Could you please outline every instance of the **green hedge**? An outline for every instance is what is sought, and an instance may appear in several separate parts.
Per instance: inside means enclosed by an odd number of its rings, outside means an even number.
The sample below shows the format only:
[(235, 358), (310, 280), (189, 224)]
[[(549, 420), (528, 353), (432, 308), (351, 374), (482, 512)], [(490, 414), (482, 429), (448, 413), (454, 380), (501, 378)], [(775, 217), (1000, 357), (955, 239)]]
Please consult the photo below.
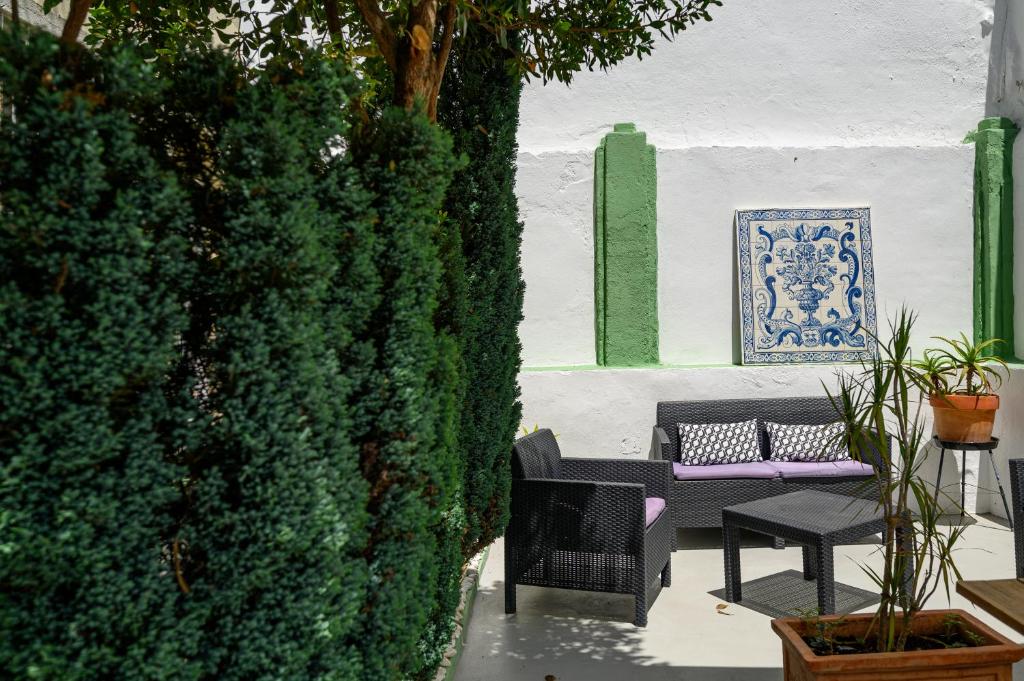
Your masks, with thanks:
[[(67, 55), (49, 37), (26, 38), (0, 33), (0, 83), (5, 107), (0, 128), (0, 467), (0, 676), (18, 679), (400, 679), (430, 676), (451, 633), (464, 550), (500, 533), (507, 501), (507, 454), (518, 418), (514, 378), (519, 356), (513, 333), (521, 299), (510, 163), (514, 155), (514, 119), (499, 139), (503, 163), (459, 169), (449, 136), (420, 116), (394, 109), (352, 131), (348, 104), (359, 86), (341, 66), (314, 55), (245, 75), (224, 55), (189, 55), (170, 64), (146, 64), (126, 51)], [(450, 220), (440, 212), (452, 174), (477, 184), (490, 171), (495, 190), (475, 184), (472, 195), (492, 204), (486, 211), (449, 204)], [(467, 224), (473, 219), (502, 221), (497, 242)], [(506, 350), (513, 353), (502, 366), (476, 367)]]
[(149, 68), (124, 51), (99, 61), (80, 54), (74, 68), (65, 68), (54, 40), (37, 37), (28, 42), (0, 31), (0, 89), (5, 107), (0, 124), (0, 637), (0, 677), (16, 679), (187, 679), (187, 657), (195, 653), (198, 633), (182, 626), (181, 600), (166, 554), (175, 523), (176, 486), (185, 469), (173, 462), (176, 412), (163, 393), (165, 369), (175, 360), (177, 338), (187, 324), (180, 297), (193, 275), (186, 254), (184, 195), (135, 134), (126, 106), (136, 94), (159, 95)]
[(368, 332), (373, 345), (373, 373), (357, 406), (360, 429), (362, 471), (370, 486), (370, 540), (366, 550), (372, 581), (362, 642), (366, 662), (365, 679), (395, 679), (420, 672), (425, 663), (416, 650), (432, 624), (432, 598), (444, 578), (445, 546), (439, 546), (438, 535), (458, 468), (450, 438), (454, 381), (437, 380), (455, 372), (455, 345), (434, 327), (441, 272), (438, 248), (438, 211), (453, 165), (448, 138), (423, 118), (395, 109), (386, 111), (373, 134), (355, 147), (356, 163), (362, 169), (364, 185), (373, 189), (380, 287), (379, 298)]
[(351, 385), (337, 359), (339, 335), (353, 331), (344, 306), (334, 304), (332, 289), (347, 228), (361, 228), (360, 204), (338, 194), (322, 202), (323, 189), (357, 182), (344, 157), (324, 160), (323, 152), (348, 131), (342, 113), (353, 84), (335, 65), (309, 57), (300, 73), (274, 66), (248, 84), (234, 65), (218, 57), (194, 57), (165, 75), (175, 84), (176, 100), (144, 123), (155, 147), (170, 137), (166, 162), (192, 190), (196, 217), (190, 234), (200, 282), (191, 291), (193, 328), (186, 347), (205, 423), (190, 453), (190, 507), (182, 532), (189, 542), (190, 605), (209, 643), (202, 652), (204, 679), (355, 679), (363, 677), (359, 646), (368, 581), (364, 562), (367, 486), (359, 475), (357, 444), (351, 434)]
[(517, 378), (522, 358), (517, 326), (522, 318), (524, 284), (520, 264), (522, 230), (514, 188), (517, 148), (516, 140), (521, 82), (502, 62), (485, 59), (493, 50), (493, 37), (473, 28), (470, 35), (453, 51), (440, 102), (438, 122), (453, 134), (455, 150), (468, 159), (468, 165), (457, 173), (445, 204), (449, 220), (459, 225), (465, 262), (465, 304), (461, 340), (467, 390), (462, 404), (459, 440), (465, 467), (464, 494), (467, 527), (462, 544), (467, 559), (502, 534), (507, 523), (510, 486), (510, 450), (522, 417)]

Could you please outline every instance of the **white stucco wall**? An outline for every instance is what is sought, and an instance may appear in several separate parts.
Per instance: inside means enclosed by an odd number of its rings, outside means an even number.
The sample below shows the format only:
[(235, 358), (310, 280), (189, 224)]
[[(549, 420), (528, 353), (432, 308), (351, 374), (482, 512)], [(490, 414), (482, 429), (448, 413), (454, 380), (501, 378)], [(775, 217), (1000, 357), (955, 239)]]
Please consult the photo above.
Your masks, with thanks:
[[(622, 64), (609, 73), (581, 73), (572, 86), (528, 86), (522, 101), (518, 185), (524, 232), (525, 319), (522, 324), (524, 426), (551, 426), (568, 456), (646, 456), (657, 400), (820, 394), (836, 367), (731, 367), (736, 358), (734, 210), (741, 208), (871, 206), (878, 310), (882, 319), (904, 302), (920, 312), (915, 345), (927, 348), (929, 335), (971, 332), (973, 148), (962, 140), (986, 114), (1024, 119), (1024, 6), (1017, 0), (906, 0), (900, 3), (735, 0), (713, 10), (714, 22), (694, 27), (644, 61)], [(615, 122), (633, 121), (658, 150), (659, 313), (662, 367), (647, 369), (583, 368), (594, 364), (593, 229), (593, 150)], [(1003, 438), (998, 459), (1003, 476), (1009, 456), (1024, 456), (1024, 369), (1017, 368), (1005, 389), (997, 429)], [(975, 510), (1002, 512), (987, 463), (968, 471), (982, 489)], [(1024, 136), (1017, 147), (1017, 224), (1024, 224)], [(1024, 274), (1016, 279), (1018, 347), (1024, 355)], [(1002, 78), (1000, 102), (994, 103), (993, 73)], [(944, 478), (957, 480), (957, 466), (947, 461)], [(937, 461), (930, 457), (924, 475), (934, 476)], [(1017, 236), (1017, 252), (1024, 255), (1024, 230)]]
[(971, 220), (973, 148), (961, 141), (985, 114), (994, 8), (991, 0), (821, 3), (814, 0), (787, 0), (778, 3), (730, 2), (714, 11), (715, 21), (695, 26), (673, 43), (659, 45), (651, 59), (623, 64), (608, 73), (583, 73), (570, 85), (529, 86), (522, 101), (518, 187), (525, 224), (524, 267), (527, 287), (522, 334), (525, 366), (589, 365), (594, 363), (593, 284), (593, 149), (615, 121), (634, 121), (658, 149), (659, 305), (662, 362), (674, 364), (731, 363), (734, 359), (734, 209), (764, 207), (871, 206), (876, 250), (876, 284), (881, 314), (905, 301), (920, 310), (922, 336), (968, 330), (971, 319)]

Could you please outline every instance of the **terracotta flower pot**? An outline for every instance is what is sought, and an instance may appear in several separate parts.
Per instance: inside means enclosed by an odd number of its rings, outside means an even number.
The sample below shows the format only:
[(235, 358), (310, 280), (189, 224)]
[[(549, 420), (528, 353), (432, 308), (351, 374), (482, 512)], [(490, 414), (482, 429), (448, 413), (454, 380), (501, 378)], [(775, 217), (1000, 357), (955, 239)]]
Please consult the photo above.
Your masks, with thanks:
[[(800, 618), (785, 618), (772, 620), (772, 628), (782, 640), (785, 681), (873, 681), (906, 680), (923, 681), (951, 679), (985, 679), (991, 681), (1011, 681), (1013, 663), (1024, 658), (1024, 647), (1017, 645), (988, 627), (963, 610), (936, 610), (920, 612), (914, 619), (913, 630), (917, 634), (932, 635), (946, 630), (948, 616), (954, 615), (960, 620), (956, 626), (983, 637), (984, 643), (975, 647), (942, 649), (896, 653), (871, 653), (818, 656), (801, 637), (813, 625)], [(834, 636), (862, 636), (873, 619), (873, 614), (821, 617), (822, 621), (835, 623)]]
[(999, 395), (986, 395), (972, 396), (955, 394), (930, 395), (929, 402), (933, 409), (936, 434), (940, 440), (975, 443), (991, 441), (992, 432), (995, 415), (999, 407)]

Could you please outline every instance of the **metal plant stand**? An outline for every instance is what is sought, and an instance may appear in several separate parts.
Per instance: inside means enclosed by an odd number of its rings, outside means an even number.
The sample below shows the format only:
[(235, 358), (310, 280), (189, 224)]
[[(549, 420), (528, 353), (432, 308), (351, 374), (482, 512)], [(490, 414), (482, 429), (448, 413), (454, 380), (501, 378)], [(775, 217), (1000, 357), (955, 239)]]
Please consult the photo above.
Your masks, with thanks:
[(961, 490), (960, 515), (962, 520), (965, 516), (966, 494), (966, 451), (987, 451), (992, 469), (995, 477), (1006, 515), (1009, 520), (1011, 531), (1013, 527), (1013, 516), (1010, 512), (1009, 504), (994, 460), (993, 450), (999, 446), (999, 439), (994, 437), (990, 442), (978, 443), (972, 443), (941, 440), (934, 436), (933, 441), (941, 450), (937, 477), (935, 487), (936, 500), (939, 496), (942, 471), (946, 450), (958, 451), (962, 454), (961, 469)]

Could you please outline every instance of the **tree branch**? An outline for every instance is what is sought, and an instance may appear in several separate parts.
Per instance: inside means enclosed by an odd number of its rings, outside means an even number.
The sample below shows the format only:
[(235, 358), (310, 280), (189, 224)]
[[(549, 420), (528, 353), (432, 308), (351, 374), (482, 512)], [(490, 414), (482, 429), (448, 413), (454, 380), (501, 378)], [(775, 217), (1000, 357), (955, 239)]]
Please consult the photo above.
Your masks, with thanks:
[(428, 113), (432, 120), (436, 120), (436, 110), (437, 102), (452, 47), (455, 31), (456, 9), (456, 0), (448, 0), (444, 17), (444, 27), (439, 51), (434, 66), (433, 82)]
[(342, 31), (342, 27), (337, 0), (324, 0), (325, 15), (328, 31), (332, 39), (336, 41), (341, 37)]
[(63, 43), (71, 45), (76, 43), (82, 28), (88, 15), (92, 0), (71, 0), (69, 13), (64, 25), (61, 37)]
[(386, 17), (375, 0), (354, 0), (356, 6), (363, 18), (375, 40), (386, 63), (393, 72), (397, 70), (397, 41), (393, 30), (387, 21)]

